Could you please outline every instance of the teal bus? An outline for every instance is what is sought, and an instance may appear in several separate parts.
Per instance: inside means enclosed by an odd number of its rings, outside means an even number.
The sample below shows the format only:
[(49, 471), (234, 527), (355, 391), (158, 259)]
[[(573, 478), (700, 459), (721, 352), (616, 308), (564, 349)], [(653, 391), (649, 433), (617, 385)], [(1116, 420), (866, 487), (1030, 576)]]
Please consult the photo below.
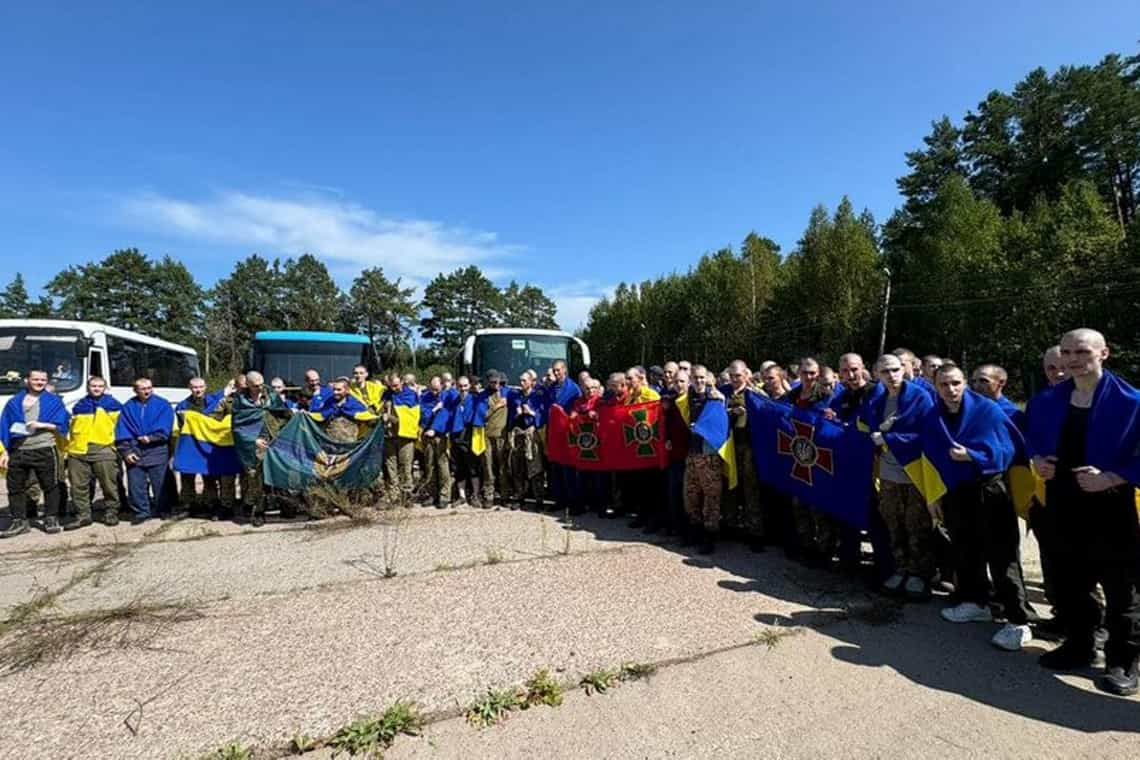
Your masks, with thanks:
[(304, 373), (309, 368), (317, 369), (324, 383), (340, 376), (351, 377), (354, 365), (363, 364), (374, 374), (381, 369), (375, 349), (366, 335), (312, 331), (261, 331), (255, 333), (251, 349), (250, 368), (261, 373), (267, 380), (280, 376), (290, 388), (301, 387)]

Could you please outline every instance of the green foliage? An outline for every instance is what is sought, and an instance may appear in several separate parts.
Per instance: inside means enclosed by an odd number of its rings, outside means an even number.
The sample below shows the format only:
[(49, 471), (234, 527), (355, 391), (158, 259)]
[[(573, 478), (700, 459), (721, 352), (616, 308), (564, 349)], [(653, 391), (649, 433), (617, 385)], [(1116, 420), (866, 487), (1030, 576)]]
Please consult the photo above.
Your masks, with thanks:
[(561, 686), (551, 675), (547, 669), (541, 669), (534, 674), (524, 685), (526, 692), (525, 702), (526, 706), (533, 706), (541, 704), (553, 707), (561, 705), (563, 700), (563, 690)]
[(252, 760), (254, 756), (253, 749), (236, 741), (233, 741), (202, 756), (201, 760)]
[(13, 278), (0, 295), (0, 318), (24, 318), (29, 316), (31, 305), (25, 283), (21, 273), (17, 272)]
[(413, 702), (397, 701), (378, 716), (362, 716), (341, 729), (328, 740), (327, 744), (334, 749), (334, 757), (345, 751), (352, 756), (360, 755), (378, 758), (382, 756), (383, 750), (389, 747), (399, 734), (417, 735), (422, 725), (422, 718)]
[(556, 318), (557, 305), (539, 288), (529, 284), (521, 286), (513, 279), (503, 291), (502, 297), (503, 303), (500, 317), (502, 325), (519, 328), (558, 329)]
[(423, 337), (433, 342), (439, 352), (452, 353), (459, 351), (463, 340), (475, 330), (499, 325), (503, 302), (502, 292), (475, 266), (469, 266), (447, 274), (439, 274), (426, 286), (421, 306), (429, 314), (420, 321)]
[(644, 663), (628, 662), (622, 664), (620, 671), (620, 678), (624, 681), (633, 681), (648, 678), (657, 672), (657, 666), (651, 663)]
[(62, 318), (103, 322), (180, 343), (200, 346), (203, 338), (202, 321), (205, 294), (183, 264), (169, 257), (154, 263), (136, 248), (115, 251), (101, 261), (69, 267), (47, 283), (45, 290), (55, 304), (53, 315)]
[(412, 297), (415, 288), (403, 287), (399, 278), (392, 282), (384, 274), (381, 267), (365, 269), (353, 282), (345, 303), (344, 321), (350, 331), (368, 335), (383, 359), (384, 366), (392, 366), (402, 358), (401, 353), (410, 335), (410, 325), (416, 320), (417, 310)]
[(282, 295), (283, 321), (275, 329), (296, 330), (336, 331), (342, 327), (341, 316), (344, 310), (342, 295), (324, 263), (311, 254), (305, 253), (296, 260), (288, 259), (284, 264), (280, 279)]
[(608, 690), (613, 688), (621, 681), (621, 673), (620, 669), (601, 669), (588, 673), (581, 679), (580, 686), (585, 690), (587, 694), (604, 693)]
[(511, 711), (519, 709), (526, 704), (525, 695), (516, 689), (509, 688), (500, 690), (490, 689), (470, 706), (466, 713), (466, 718), (469, 723), (479, 728), (486, 728), (496, 724), (509, 715)]

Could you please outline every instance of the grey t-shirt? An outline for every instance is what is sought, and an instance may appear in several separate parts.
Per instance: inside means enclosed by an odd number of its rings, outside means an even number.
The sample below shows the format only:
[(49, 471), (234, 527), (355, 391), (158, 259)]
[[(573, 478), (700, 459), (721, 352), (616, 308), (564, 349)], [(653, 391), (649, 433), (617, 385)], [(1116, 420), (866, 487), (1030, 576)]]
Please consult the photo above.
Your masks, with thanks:
[[(40, 429), (20, 439), (17, 448), (25, 450), (29, 450), (50, 448), (55, 446), (55, 435), (53, 431)], [(26, 403), (29, 398), (34, 398), (29, 395), (25, 397), (23, 410), (26, 424), (40, 419), (40, 397), (35, 397), (30, 406)]]
[[(879, 474), (880, 480), (897, 483), (911, 483), (910, 478), (887, 447), (881, 453)], [(888, 419), (897, 413), (898, 405), (898, 397), (888, 394), (884, 400), (883, 420)]]

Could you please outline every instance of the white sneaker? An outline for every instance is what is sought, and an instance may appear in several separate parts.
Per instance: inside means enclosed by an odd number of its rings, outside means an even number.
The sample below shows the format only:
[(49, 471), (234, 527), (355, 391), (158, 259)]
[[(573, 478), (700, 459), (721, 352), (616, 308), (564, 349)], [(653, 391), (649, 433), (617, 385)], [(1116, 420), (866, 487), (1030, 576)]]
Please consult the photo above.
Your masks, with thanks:
[(883, 582), (882, 587), (884, 590), (890, 593), (895, 593), (899, 591), (904, 582), (904, 575), (896, 573)]
[(995, 646), (1006, 651), (1018, 651), (1033, 638), (1029, 625), (1025, 624), (1019, 625), (1008, 623), (995, 633), (990, 642)]
[(955, 606), (942, 609), (941, 614), (942, 618), (950, 622), (958, 623), (979, 622), (992, 622), (992, 615), (988, 608), (984, 608), (972, 602), (964, 602)]

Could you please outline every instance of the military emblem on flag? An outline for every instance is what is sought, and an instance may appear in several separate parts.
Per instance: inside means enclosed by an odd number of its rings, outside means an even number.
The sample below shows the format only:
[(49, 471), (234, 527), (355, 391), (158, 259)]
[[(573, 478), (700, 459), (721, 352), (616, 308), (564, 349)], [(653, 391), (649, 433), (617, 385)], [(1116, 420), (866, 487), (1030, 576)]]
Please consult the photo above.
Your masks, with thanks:
[(777, 451), (782, 455), (792, 457), (792, 468), (790, 474), (792, 478), (809, 486), (813, 486), (813, 472), (817, 467), (828, 475), (834, 475), (834, 458), (832, 449), (818, 446), (815, 441), (815, 426), (798, 419), (792, 419), (793, 435), (777, 428)]
[(630, 417), (634, 424), (623, 424), (624, 441), (627, 447), (636, 446), (635, 454), (639, 457), (657, 457), (657, 451), (653, 443), (659, 440), (659, 421), (655, 418), (650, 424), (648, 408), (641, 408), (630, 411)]

